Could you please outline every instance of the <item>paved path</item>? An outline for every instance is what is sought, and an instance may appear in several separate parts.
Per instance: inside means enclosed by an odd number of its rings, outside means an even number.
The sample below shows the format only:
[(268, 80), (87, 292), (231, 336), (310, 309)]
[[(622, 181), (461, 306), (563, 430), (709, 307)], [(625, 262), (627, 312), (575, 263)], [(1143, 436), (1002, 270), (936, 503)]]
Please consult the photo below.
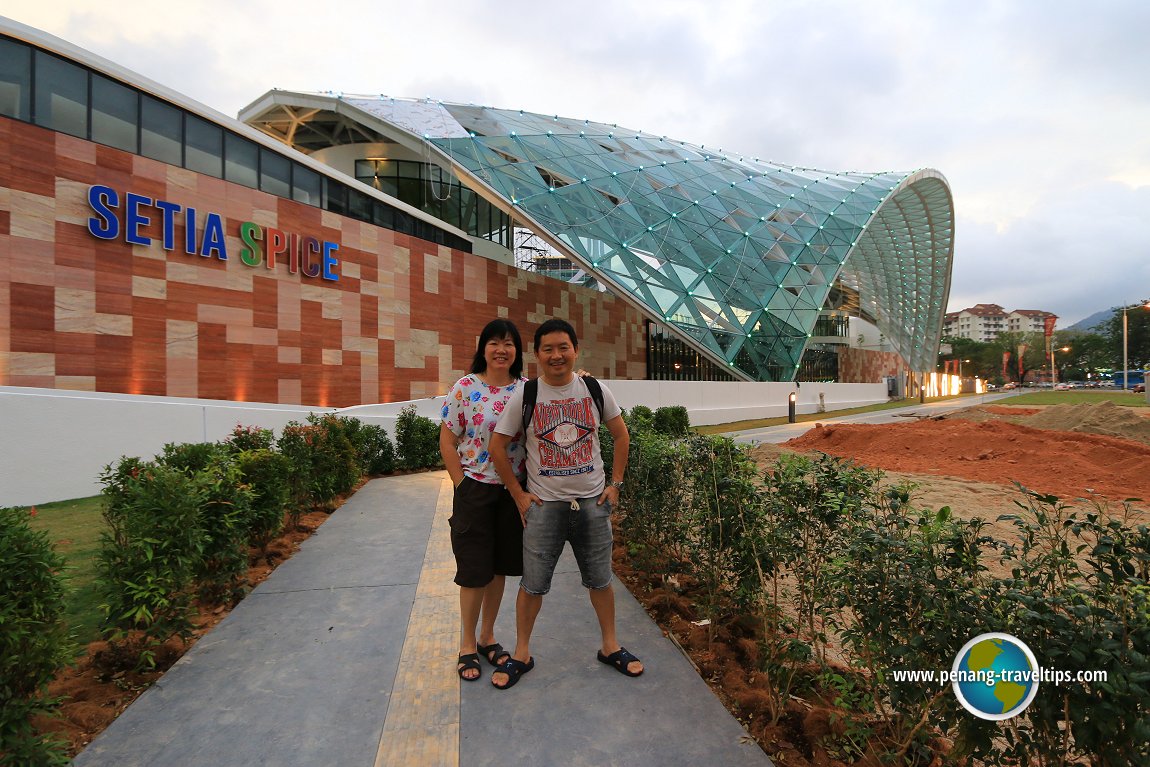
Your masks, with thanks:
[(736, 443), (744, 444), (765, 443), (779, 444), (802, 435), (819, 423), (866, 423), (873, 424), (892, 423), (918, 418), (927, 418), (970, 407), (992, 403), (1015, 396), (1016, 392), (999, 393), (970, 396), (934, 401), (923, 404), (913, 404), (905, 407), (836, 416), (833, 411), (826, 412), (824, 419), (737, 431), (729, 434)]
[[(478, 683), (460, 683), (455, 672), (458, 637), (458, 599), (448, 535), (451, 487), (444, 471), (375, 479), (354, 495), (309, 540), (74, 760), (77, 767), (339, 767), (525, 765), (680, 767), (699, 765), (770, 766), (770, 761), (622, 585), (616, 581), (619, 634), (624, 644), (643, 659), (648, 671), (636, 680), (627, 678), (595, 660), (600, 635), (570, 550), (563, 556), (531, 641), (537, 665), (513, 690), (499, 691), (489, 684), (489, 666)], [(515, 579), (509, 579), (496, 637), (506, 645), (513, 644)]]

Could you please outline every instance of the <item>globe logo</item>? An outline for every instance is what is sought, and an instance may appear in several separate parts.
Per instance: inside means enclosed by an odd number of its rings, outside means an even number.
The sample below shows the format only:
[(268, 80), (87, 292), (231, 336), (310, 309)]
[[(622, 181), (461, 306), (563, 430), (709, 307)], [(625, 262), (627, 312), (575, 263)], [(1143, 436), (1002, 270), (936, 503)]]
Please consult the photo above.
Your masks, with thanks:
[(1034, 655), (1028, 646), (1014, 636), (1004, 633), (985, 633), (969, 641), (957, 654), (952, 670), (952, 686), (957, 699), (967, 711), (980, 718), (995, 721), (1008, 719), (1019, 714), (1031, 703), (1037, 692), (1040, 669)]

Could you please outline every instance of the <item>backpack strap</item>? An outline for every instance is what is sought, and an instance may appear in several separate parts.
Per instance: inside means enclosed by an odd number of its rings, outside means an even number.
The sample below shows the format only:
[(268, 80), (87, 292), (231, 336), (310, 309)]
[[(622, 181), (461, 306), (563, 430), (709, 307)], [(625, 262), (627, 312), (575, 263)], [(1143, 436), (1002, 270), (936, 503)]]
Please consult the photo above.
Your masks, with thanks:
[[(532, 378), (524, 384), (522, 418), (524, 435), (526, 435), (538, 396), (538, 378)], [(593, 376), (588, 375), (581, 377), (597, 407), (601, 425), (604, 419), (604, 397), (601, 384)]]
[(599, 413), (600, 423), (602, 425), (604, 418), (604, 398), (601, 385), (593, 376), (587, 375), (582, 378), (585, 385), (586, 385)]
[(528, 432), (528, 428), (537, 399), (538, 391), (538, 378), (532, 378), (525, 383), (523, 391), (523, 405), (522, 414), (523, 432), (525, 439)]

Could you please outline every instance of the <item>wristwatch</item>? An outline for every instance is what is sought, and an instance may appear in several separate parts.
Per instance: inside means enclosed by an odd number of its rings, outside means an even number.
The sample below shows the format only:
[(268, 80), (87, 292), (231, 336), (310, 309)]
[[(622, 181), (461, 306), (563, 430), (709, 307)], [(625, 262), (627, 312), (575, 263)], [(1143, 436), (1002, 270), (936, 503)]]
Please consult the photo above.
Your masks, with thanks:
[(621, 492), (624, 483), (621, 481), (616, 481), (611, 483), (611, 486), (615, 488)]

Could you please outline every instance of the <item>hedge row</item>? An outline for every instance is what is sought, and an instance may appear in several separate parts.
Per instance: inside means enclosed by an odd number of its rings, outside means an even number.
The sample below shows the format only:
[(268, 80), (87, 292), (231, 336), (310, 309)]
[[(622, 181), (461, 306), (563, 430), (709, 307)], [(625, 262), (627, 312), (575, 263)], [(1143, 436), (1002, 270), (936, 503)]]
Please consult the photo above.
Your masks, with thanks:
[(68, 763), (62, 755), (62, 744), (38, 734), (30, 724), (30, 717), (50, 709), (52, 703), (46, 695), (47, 685), (71, 656), (73, 646), (62, 620), (65, 588), (60, 573), (64, 564), (52, 547), (46, 533), (32, 530), (28, 521), (33, 512), (15, 508), (0, 508), (0, 765), (51, 765)]
[[(277, 440), (271, 430), (238, 425), (223, 442), (169, 444), (150, 461), (128, 456), (105, 467), (101, 477), (106, 527), (97, 557), (97, 579), (105, 613), (104, 633), (118, 651), (110, 654), (139, 668), (154, 665), (154, 649), (171, 637), (190, 635), (193, 602), (230, 603), (244, 595), (250, 547), (264, 550), (286, 525), (296, 525), (304, 511), (329, 507), (338, 497), (350, 493), (363, 476), (439, 465), (437, 423), (417, 415), (411, 406), (404, 409), (397, 425), (398, 452), (383, 427), (336, 415), (309, 415), (305, 422), (288, 423)], [(66, 584), (60, 575), (66, 565), (43, 533), (30, 530), (27, 510), (0, 508), (0, 764), (67, 764), (60, 744), (36, 735), (28, 718), (52, 707), (45, 693), (48, 683), (74, 655), (74, 644), (62, 620)]]
[[(837, 703), (836, 724), (818, 746), (849, 763), (867, 758), (891, 764), (932, 765), (947, 750), (946, 760), (994, 764), (1037, 765), (1079, 763), (1113, 765), (1150, 764), (1150, 528), (1131, 524), (1128, 504), (1114, 514), (1099, 505), (1076, 511), (1057, 498), (1020, 490), (1019, 514), (999, 518), (1011, 523), (1016, 535), (1001, 539), (989, 535), (986, 521), (954, 519), (948, 508), (928, 510), (912, 504), (913, 486), (890, 486), (882, 474), (833, 457), (787, 456), (763, 474), (742, 447), (723, 437), (672, 438), (655, 430), (655, 419), (636, 407), (628, 416), (632, 443), (619, 528), (632, 562), (644, 571), (692, 584), (693, 603), (714, 629), (755, 626), (759, 679), (765, 679), (772, 724), (794, 716), (794, 698)], [(987, 632), (1007, 632), (1028, 643), (1045, 669), (1107, 671), (1106, 682), (1040, 685), (1037, 696), (1024, 713), (1003, 722), (983, 721), (963, 710), (948, 686), (896, 682), (894, 670), (950, 670), (960, 648), (970, 639)]]

